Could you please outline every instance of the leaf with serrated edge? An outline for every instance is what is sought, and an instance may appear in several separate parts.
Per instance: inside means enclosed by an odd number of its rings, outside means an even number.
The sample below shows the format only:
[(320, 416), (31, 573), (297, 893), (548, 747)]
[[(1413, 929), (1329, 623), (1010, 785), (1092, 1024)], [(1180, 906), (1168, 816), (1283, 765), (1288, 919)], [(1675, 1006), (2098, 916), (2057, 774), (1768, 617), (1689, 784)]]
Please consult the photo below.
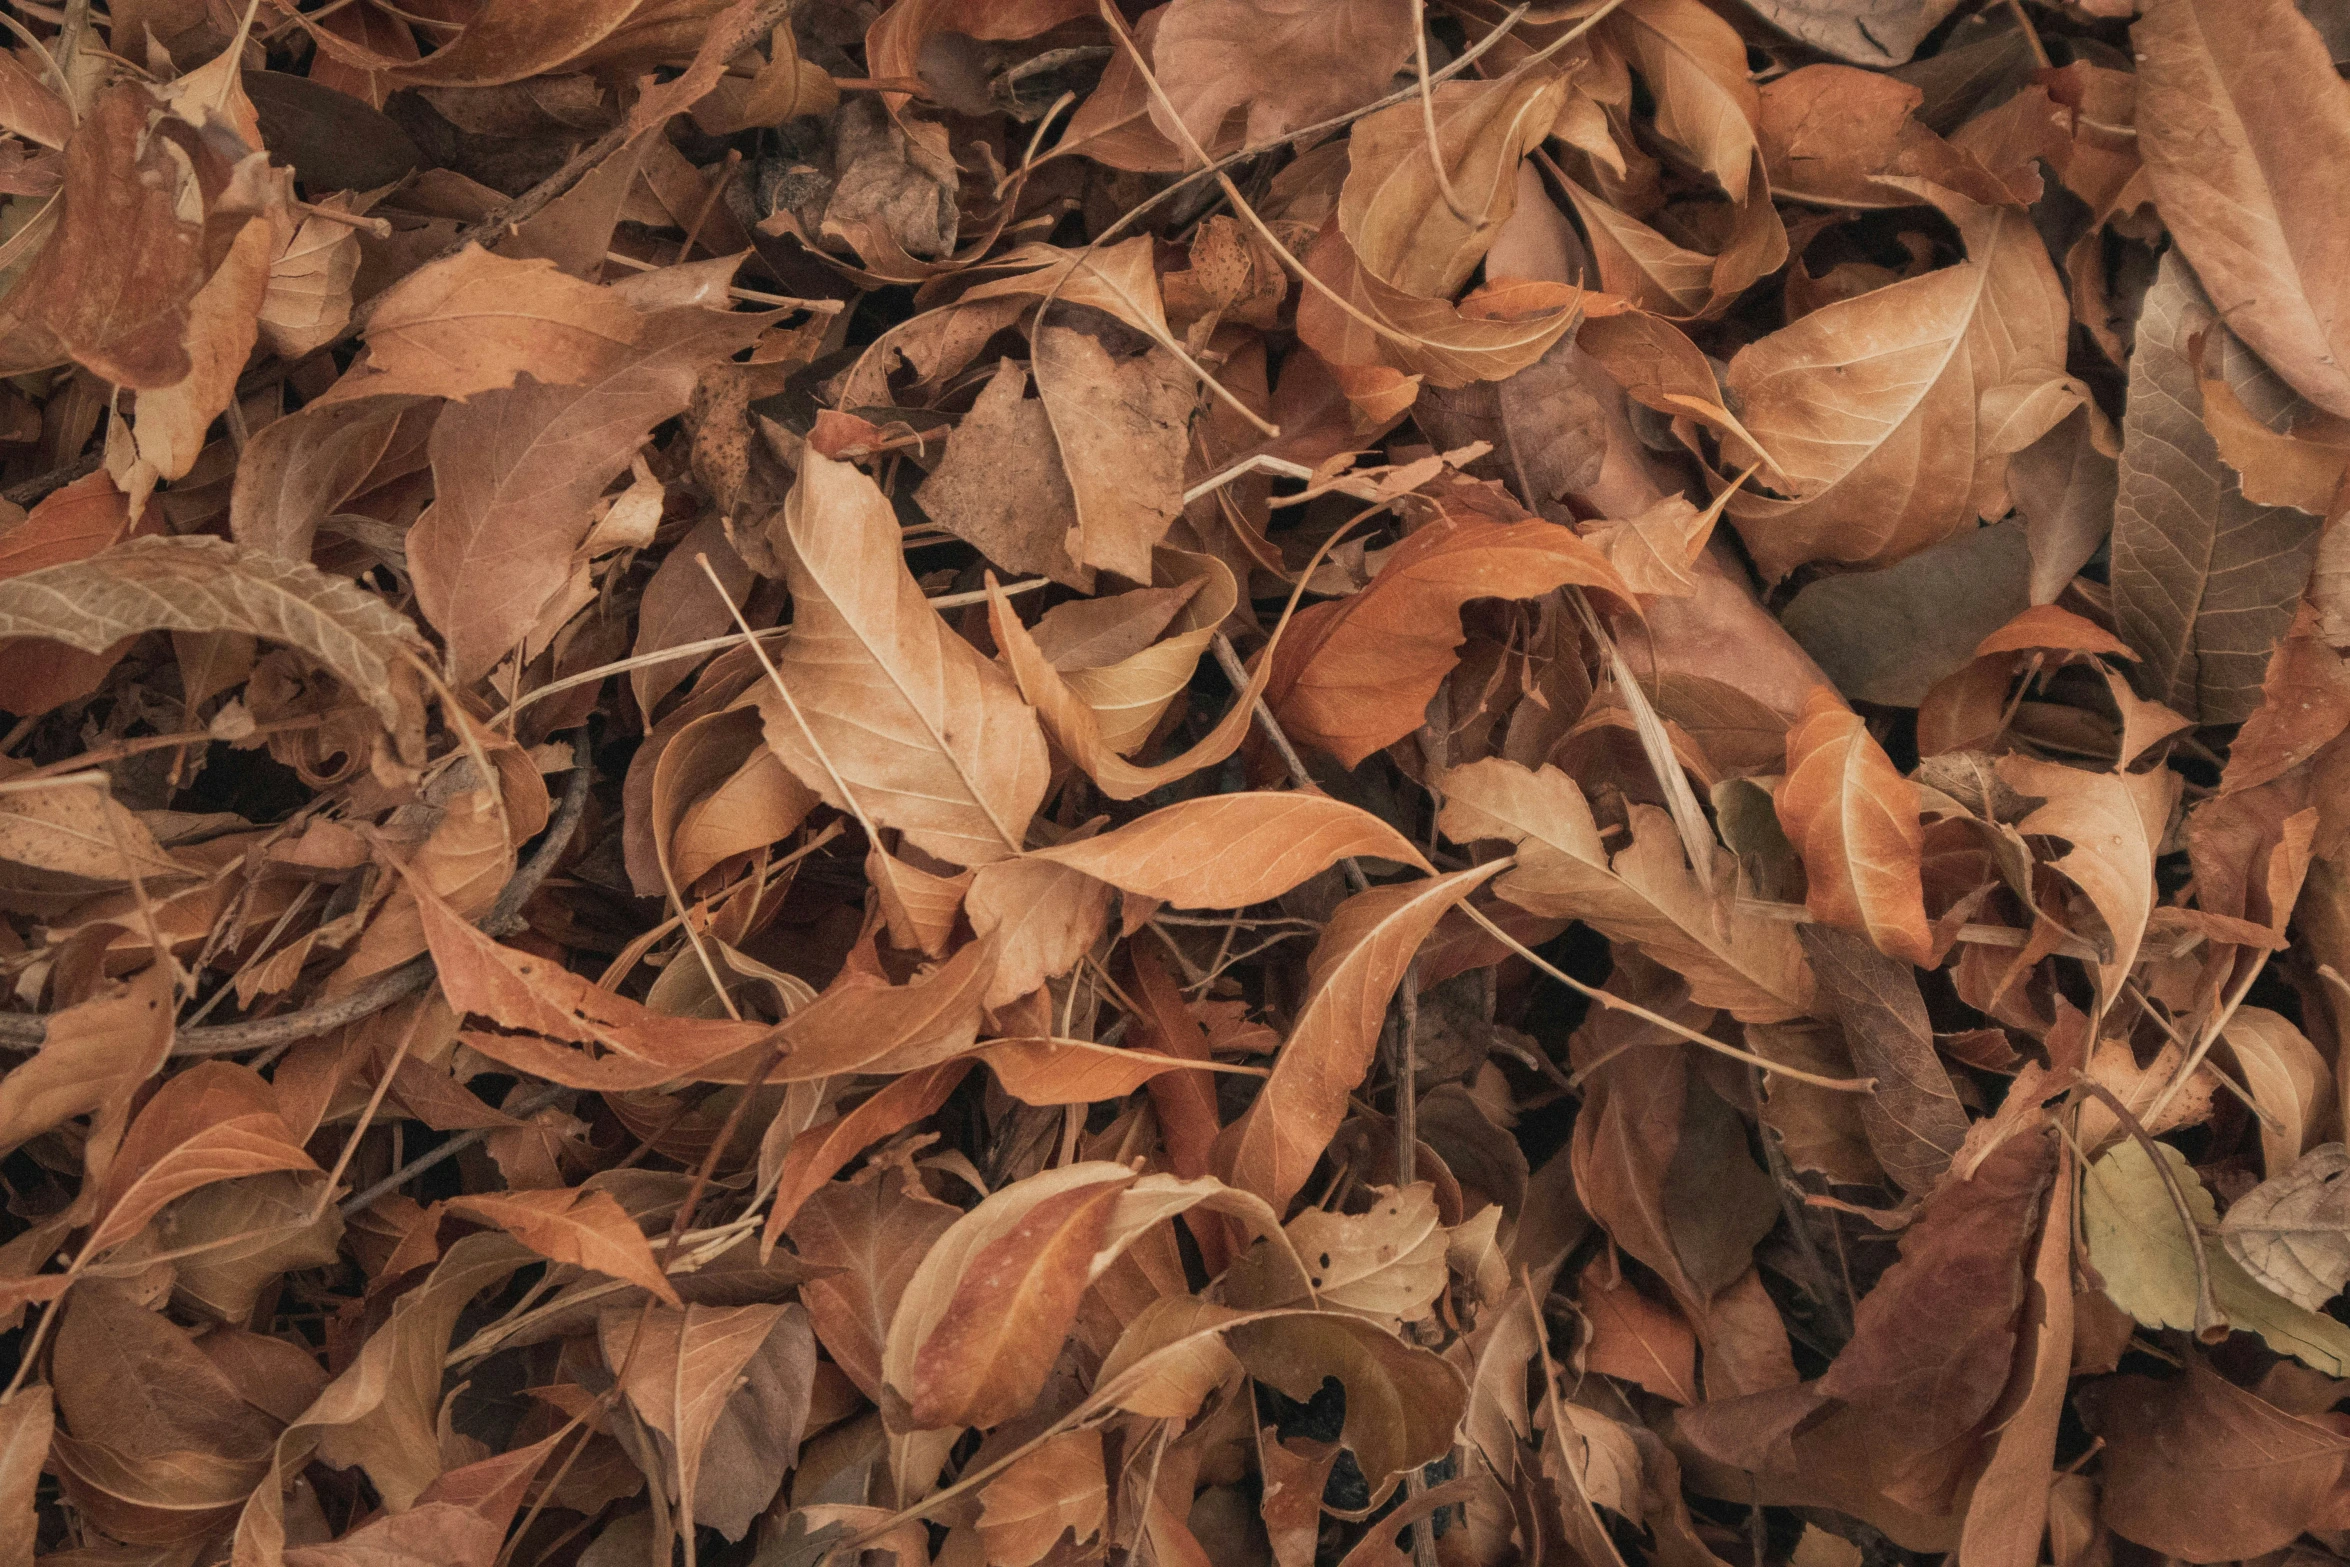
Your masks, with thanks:
[(409, 620), (349, 580), (206, 536), (135, 538), (91, 557), (0, 581), (0, 636), (46, 637), (92, 653), (147, 631), (240, 632), (296, 647), (329, 669), (375, 712), (406, 762), (423, 760), (423, 717), (414, 661), (424, 645)]

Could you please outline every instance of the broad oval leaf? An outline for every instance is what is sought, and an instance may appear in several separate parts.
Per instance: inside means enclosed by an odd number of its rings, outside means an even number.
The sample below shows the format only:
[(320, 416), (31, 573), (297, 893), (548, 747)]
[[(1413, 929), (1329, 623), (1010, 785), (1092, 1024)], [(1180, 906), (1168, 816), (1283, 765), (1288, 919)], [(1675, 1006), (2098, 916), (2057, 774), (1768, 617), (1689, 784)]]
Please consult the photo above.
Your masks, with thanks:
[(1093, 1162), (1038, 1173), (993, 1195), (950, 1228), (923, 1258), (892, 1323), (881, 1365), (886, 1386), (901, 1401), (904, 1421), (914, 1431), (993, 1426), (1025, 1410), (1041, 1389), (1072, 1321), (1118, 1200), (1137, 1177), (1123, 1165)]
[(209, 1183), (277, 1170), (316, 1171), (316, 1165), (294, 1140), (280, 1113), (274, 1090), (251, 1070), (233, 1063), (213, 1061), (198, 1064), (168, 1081), (143, 1108), (122, 1141), (93, 1207), (100, 1216), (84, 1249), (92, 1256), (132, 1237), (170, 1200)]
[(2350, 158), (2350, 87), (2338, 77), (2325, 39), (2288, 0), (2155, 0), (2131, 29), (2138, 60), (2135, 112), (2140, 158), (2159, 213), (2228, 324), (2304, 395), (2332, 413), (2350, 416), (2350, 269), (2335, 238), (2350, 209), (2337, 172)]
[(2009, 208), (1987, 208), (1943, 193), (1968, 246), (1966, 262), (1826, 305), (1737, 352), (1724, 384), (1759, 452), (1731, 441), (1731, 460), (1743, 466), (1767, 453), (1790, 487), (1785, 499), (1747, 490), (1732, 496), (1728, 512), (1765, 576), (1775, 581), (1807, 561), (1886, 564), (1939, 542), (1980, 515), (1997, 516), (2007, 507), (2007, 459), (2060, 420), (2081, 397), (2064, 370), (2069, 316), (2065, 294), (2028, 214)]
[(795, 775), (832, 805), (903, 831), (910, 842), (957, 865), (979, 866), (1016, 855), (1049, 781), (1048, 759), (1037, 717), (1003, 673), (945, 626), (904, 566), (895, 514), (873, 481), (854, 468), (809, 451), (785, 507), (786, 574), (794, 598), (794, 627), (777, 665), (794, 704), (770, 689), (759, 695), (769, 743)]

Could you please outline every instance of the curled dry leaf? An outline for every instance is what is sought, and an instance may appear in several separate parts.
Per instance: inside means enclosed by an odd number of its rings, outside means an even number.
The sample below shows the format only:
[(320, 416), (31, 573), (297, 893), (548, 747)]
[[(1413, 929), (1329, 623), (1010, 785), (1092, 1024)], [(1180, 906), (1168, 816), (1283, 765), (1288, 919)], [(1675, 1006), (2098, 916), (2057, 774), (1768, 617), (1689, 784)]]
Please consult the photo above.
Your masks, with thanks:
[(1866, 936), (1881, 952), (1917, 965), (1929, 962), (1931, 941), (1927, 926), (1919, 861), (1925, 847), (1916, 787), (1896, 771), (1862, 720), (1824, 687), (1808, 699), (1802, 718), (1787, 734), (1787, 775), (1775, 795), (1776, 814), (1805, 866), (1808, 907), (1815, 918)]
[(1277, 650), (1267, 698), (1291, 737), (1324, 748), (1350, 767), (1419, 726), (1421, 711), (1454, 665), (1462, 638), (1457, 625), (1461, 606), (1479, 597), (1532, 598), (1566, 585), (1598, 587), (1625, 599), (1631, 593), (1597, 549), (1567, 529), (1538, 521), (1498, 521), (1467, 511), (1447, 515), (1416, 532), (1391, 553), (1368, 588), (1355, 596), (1306, 609)]
[(97, 654), (127, 637), (154, 630), (243, 633), (290, 646), (317, 660), (375, 712), (403, 762), (421, 761), (423, 717), (415, 662), (424, 645), (412, 623), (349, 581), (209, 537), (131, 539), (83, 560), (48, 567), (0, 581), (0, 635), (41, 637)]

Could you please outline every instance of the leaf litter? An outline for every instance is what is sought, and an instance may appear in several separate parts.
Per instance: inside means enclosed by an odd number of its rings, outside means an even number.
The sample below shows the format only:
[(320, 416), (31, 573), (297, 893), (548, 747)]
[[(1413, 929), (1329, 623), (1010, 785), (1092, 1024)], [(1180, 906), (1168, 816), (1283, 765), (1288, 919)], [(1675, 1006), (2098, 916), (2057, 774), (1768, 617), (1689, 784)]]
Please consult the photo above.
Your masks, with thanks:
[(2350, 1549), (2350, 381), (2342, 368), (2350, 97), (2339, 8), (2280, 0), (827, 0), (278, 0), (11, 7), (0, 104), (0, 1567), (1207, 1564), (1223, 1567), (1811, 1567), (2341, 1561)]

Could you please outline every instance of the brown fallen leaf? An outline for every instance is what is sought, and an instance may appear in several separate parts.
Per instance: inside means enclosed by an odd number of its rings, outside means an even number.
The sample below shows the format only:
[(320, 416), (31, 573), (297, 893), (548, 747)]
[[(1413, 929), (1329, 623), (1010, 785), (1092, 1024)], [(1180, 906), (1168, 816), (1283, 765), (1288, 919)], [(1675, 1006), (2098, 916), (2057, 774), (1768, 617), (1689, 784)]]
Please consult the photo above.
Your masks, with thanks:
[(2199, 1353), (2190, 1357), (2184, 1377), (2165, 1382), (2129, 1375), (2104, 1383), (2086, 1400), (2091, 1426), (2109, 1442), (2100, 1516), (2123, 1538), (2189, 1560), (2211, 1560), (2281, 1548), (2334, 1513), (2350, 1438), (2325, 1424), (2288, 1413), (2223, 1378)]
[(1787, 775), (1774, 798), (1778, 817), (1805, 866), (1808, 908), (1816, 919), (1862, 934), (1883, 952), (1912, 963), (1927, 963), (1931, 948), (1918, 861), (1925, 843), (1916, 787), (1899, 775), (1864, 723), (1828, 690), (1820, 690), (1808, 701), (1801, 720), (1787, 735)]
[(2007, 508), (2007, 461), (2072, 410), (2082, 393), (2064, 374), (2065, 298), (2046, 253), (2022, 211), (1981, 205), (1933, 186), (1919, 187), (1948, 210), (1967, 242), (1967, 261), (1825, 306), (1735, 354), (1724, 382), (1760, 451), (1729, 454), (1733, 463), (1753, 462), (1765, 451), (1790, 482), (1785, 499), (1743, 490), (1728, 510), (1766, 577), (1775, 580), (1806, 561), (1886, 564), (1946, 538), (1978, 516), (1996, 516)]
[(408, 542), (421, 607), (446, 640), (450, 671), (463, 683), (478, 678), (519, 642), (566, 579), (573, 549), (587, 534), (588, 504), (623, 471), (651, 428), (687, 407), (701, 364), (739, 349), (766, 323), (759, 317), (686, 306), (647, 312), (634, 341), (601, 359), (577, 382), (485, 391), (443, 412), (433, 427), (430, 448), (437, 489), (432, 506), (416, 521)]
[[(2321, 237), (2345, 196), (2324, 174), (2330, 157), (2278, 156), (2282, 147), (2350, 146), (2350, 99), (2315, 28), (2289, 7), (2265, 2), (2255, 11), (2218, 12), (2202, 0), (2160, 0), (2131, 29), (2139, 64), (2135, 118), (2147, 179), (2159, 212), (2230, 327), (2297, 389), (2331, 412), (2350, 416), (2350, 377), (2336, 362), (2337, 328), (2350, 278)], [(2289, 143), (2275, 139), (2289, 125)]]
[(941, 622), (900, 560), (896, 522), (885, 498), (861, 472), (810, 453), (786, 505), (783, 528), (788, 576), (797, 606), (794, 634), (777, 663), (784, 689), (759, 694), (769, 743), (795, 775), (836, 808), (903, 830), (910, 841), (956, 865), (982, 865), (1020, 853), (1023, 832), (1047, 785), (1047, 761), (1037, 719), (1009, 680)]
[(1947, 1071), (1936, 1055), (1925, 1008), (1910, 969), (1851, 933), (1808, 924), (1799, 932), (1825, 1007), (1842, 1029), (1857, 1071), (1876, 1080), (1876, 1089), (1860, 1102), (1860, 1119), (1878, 1163), (1899, 1187), (1923, 1194), (1939, 1180), (1967, 1134), (1968, 1121)]
[(1568, 530), (1542, 521), (1501, 522), (1477, 514), (1447, 515), (1416, 532), (1392, 553), (1364, 592), (1305, 610), (1274, 654), (1268, 697), (1291, 738), (1324, 748), (1350, 767), (1419, 726), (1422, 709), (1454, 665), (1462, 638), (1456, 628), (1461, 605), (1476, 597), (1533, 598), (1564, 585), (1592, 586), (1628, 599), (1629, 591), (1598, 550)]
[(0, 1400), (0, 1520), (5, 1520), (5, 1538), (17, 1542), (0, 1551), (0, 1567), (31, 1567), (38, 1532), (35, 1496), (43, 1462), (51, 1444), (55, 1407), (47, 1385), (36, 1383)]
[(1386, 1004), (1417, 949), (1444, 913), (1502, 867), (1497, 862), (1429, 880), (1371, 889), (1346, 901), (1327, 925), (1311, 959), (1309, 991), (1271, 1076), (1244, 1116), (1227, 1126), (1216, 1145), (1216, 1163), (1227, 1183), (1283, 1208), (1303, 1187), (1343, 1116), (1346, 1096), (1369, 1070)]
[(682, 1304), (637, 1226), (608, 1193), (562, 1188), (464, 1196), (450, 1200), (448, 1211), (503, 1229), (550, 1261), (575, 1265), (643, 1286), (672, 1306)]
[(2205, 427), (2190, 346), (2196, 338), (2225, 331), (2193, 274), (2175, 254), (2166, 258), (2148, 297), (2133, 355), (2112, 544), (2116, 628), (2139, 654), (2139, 689), (2189, 715), (2218, 723), (2249, 716), (2271, 651), (2288, 630), (2316, 542), (2315, 518), (2292, 507), (2259, 507), (2246, 500)]
[(297, 647), (336, 674), (376, 713), (402, 762), (421, 761), (423, 719), (415, 659), (424, 646), (413, 624), (352, 582), (215, 539), (188, 537), (131, 539), (99, 554), (0, 581), (0, 635), (46, 637), (95, 654), (144, 631), (242, 632)]
[(598, 1342), (633, 1410), (667, 1441), (680, 1513), (689, 1529), (698, 1516), (696, 1503), (706, 1455), (744, 1372), (788, 1329), (793, 1308), (766, 1304), (717, 1308), (689, 1304), (678, 1310), (663, 1307), (607, 1313), (597, 1321)]
[(1179, 142), (1185, 133), (1201, 145), (1214, 140), (1228, 112), (1245, 111), (1244, 137), (1252, 144), (1361, 106), (1379, 94), (1411, 53), (1412, 13), (1396, 0), (1347, 0), (1336, 8), (1292, 0), (1176, 0), (1161, 20), (1152, 54), (1165, 94), (1151, 105), (1151, 119)]
[(2350, 1152), (2337, 1142), (2311, 1149), (2296, 1162), (2279, 1170), (2230, 1206), (2219, 1227), (2226, 1249), (2264, 1286), (2312, 1311), (2320, 1310), (2350, 1279), (2350, 1180)]
[(925, 1192), (911, 1170), (901, 1165), (875, 1164), (853, 1181), (823, 1184), (800, 1206), (787, 1231), (797, 1253), (812, 1266), (836, 1270), (812, 1280), (801, 1290), (817, 1334), (832, 1359), (869, 1398), (879, 1399), (882, 1386), (881, 1357), (889, 1327), (908, 1284), (925, 1255), (959, 1216), (959, 1211)]
[(96, 1221), (83, 1247), (84, 1256), (95, 1256), (132, 1237), (171, 1200), (208, 1183), (279, 1170), (310, 1172), (317, 1166), (290, 1137), (270, 1086), (247, 1068), (226, 1062), (204, 1062), (168, 1080), (133, 1120), (95, 1194)]
[(1041, 1174), (973, 1210), (938, 1239), (908, 1283), (883, 1351), (885, 1394), (913, 1430), (995, 1426), (1024, 1409), (1041, 1388), (1070, 1323), (1118, 1199), (1136, 1177), (1122, 1166), (1084, 1162)]
[(991, 1567), (1028, 1567), (1045, 1557), (1066, 1534), (1080, 1548), (1097, 1534), (1107, 1519), (1108, 1498), (1100, 1433), (1092, 1430), (1074, 1430), (1046, 1439), (1017, 1460), (981, 1491), (978, 1528)]
[(1692, 873), (1666, 814), (1650, 806), (1635, 807), (1631, 845), (1609, 855), (1581, 790), (1554, 768), (1534, 772), (1498, 757), (1447, 773), (1441, 827), (1458, 841), (1500, 837), (1519, 845), (1519, 863), (1494, 885), (1497, 894), (1535, 913), (1582, 919), (1616, 939), (1630, 942), (1689, 981), (1700, 1005), (1722, 1007), (1747, 1022), (1779, 1022), (1808, 1011), (1812, 980), (1793, 929), (1779, 922), (1738, 918), (1729, 903), (1735, 883), (1719, 866), (1710, 895)]
[(1133, 894), (1184, 907), (1237, 908), (1268, 901), (1347, 857), (1376, 857), (1428, 872), (1431, 868), (1409, 841), (1364, 810), (1321, 795), (1240, 793), (1180, 802), (1083, 841), (1031, 852), (1031, 857), (1069, 867)]
[(597, 377), (651, 325), (618, 294), (566, 276), (545, 260), (508, 260), (470, 245), (455, 255), (414, 271), (374, 302), (367, 320), (368, 374), (351, 385), (357, 395), (424, 394), (465, 400), (483, 392), (511, 387), (525, 371), (540, 385), (574, 385)]

